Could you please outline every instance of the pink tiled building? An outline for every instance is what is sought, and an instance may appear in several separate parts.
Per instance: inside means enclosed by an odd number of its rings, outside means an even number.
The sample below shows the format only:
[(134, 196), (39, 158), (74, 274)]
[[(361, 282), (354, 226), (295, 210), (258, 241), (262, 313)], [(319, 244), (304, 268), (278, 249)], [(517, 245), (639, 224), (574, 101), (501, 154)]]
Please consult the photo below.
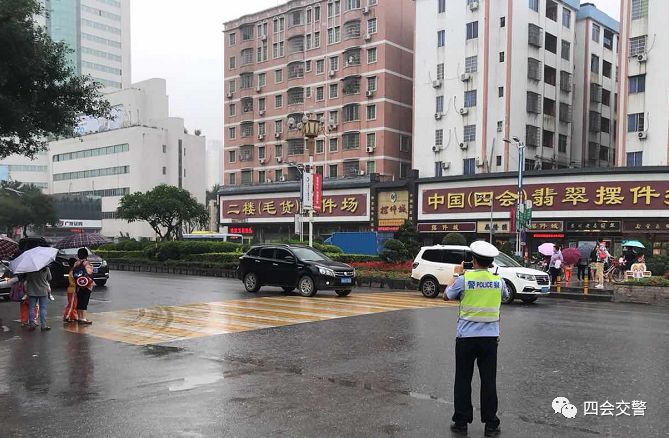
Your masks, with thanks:
[(252, 185), (300, 179), (295, 164), (309, 161), (300, 122), (305, 113), (315, 113), (322, 122), (322, 132), (316, 139), (314, 160), (317, 171), (327, 179), (361, 176), (375, 173), (386, 179), (406, 177), (411, 167), (411, 150), (415, 4), (414, 0), (294, 0), (281, 5), (225, 23), (225, 101), (224, 182), (228, 185)]

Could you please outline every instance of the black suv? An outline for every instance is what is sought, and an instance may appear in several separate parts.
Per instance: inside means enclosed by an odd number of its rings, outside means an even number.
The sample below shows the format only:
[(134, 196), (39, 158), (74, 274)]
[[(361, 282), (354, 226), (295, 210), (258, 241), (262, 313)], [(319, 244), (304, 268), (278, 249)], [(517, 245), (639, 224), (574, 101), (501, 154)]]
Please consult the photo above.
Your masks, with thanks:
[[(66, 286), (68, 283), (67, 279), (70, 267), (68, 261), (71, 258), (77, 258), (78, 248), (70, 248), (66, 249), (60, 249), (56, 256), (56, 260), (49, 265), (53, 278), (52, 282), (57, 286)], [(109, 278), (109, 268), (106, 261), (89, 249), (88, 248), (89, 255), (87, 259), (91, 264), (93, 268), (93, 272), (92, 276), (94, 281), (97, 286), (104, 286), (107, 282)]]
[(240, 263), (237, 272), (239, 279), (243, 281), (245, 287), (248, 292), (255, 293), (264, 285), (282, 287), (287, 294), (297, 288), (300, 295), (307, 297), (314, 296), (319, 289), (335, 290), (338, 296), (348, 296), (355, 283), (355, 269), (347, 264), (334, 261), (322, 253), (310, 247), (295, 245), (268, 244), (253, 247), (244, 255), (240, 259)]

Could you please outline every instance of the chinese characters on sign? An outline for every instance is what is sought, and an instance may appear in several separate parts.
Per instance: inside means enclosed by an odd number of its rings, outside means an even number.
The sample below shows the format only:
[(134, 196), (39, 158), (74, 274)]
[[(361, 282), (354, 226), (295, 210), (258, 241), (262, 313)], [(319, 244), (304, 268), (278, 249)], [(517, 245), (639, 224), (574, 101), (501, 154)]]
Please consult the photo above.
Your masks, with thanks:
[[(492, 224), (494, 233), (502, 234), (506, 234), (510, 233), (511, 227), (509, 221), (502, 221), (496, 220), (492, 222)], [(477, 224), (477, 233), (489, 233), (491, 224), (489, 220), (487, 221), (479, 221)]]
[(588, 220), (590, 221), (566, 221), (566, 230), (574, 232), (621, 232), (621, 221), (615, 221)]
[(253, 234), (253, 229), (250, 227), (229, 227), (228, 231), (232, 234)]
[(658, 233), (662, 232), (665, 233), (669, 233), (669, 221), (625, 221), (623, 225), (623, 232), (628, 232)]
[[(624, 181), (620, 182), (590, 182), (569, 184), (565, 183), (548, 185), (544, 184), (529, 184), (524, 187), (523, 199), (532, 201), (534, 210), (557, 210), (646, 209), (666, 209), (669, 205), (669, 181), (655, 181), (645, 182)], [(428, 189), (422, 191), (422, 212), (426, 214), (449, 213), (459, 213), (489, 210), (491, 205), (495, 211), (502, 211), (516, 204), (517, 198), (516, 187), (510, 185), (480, 188), (470, 188), (466, 187), (442, 189)]]
[(454, 222), (450, 223), (424, 223), (418, 224), (417, 228), (419, 232), (428, 233), (437, 233), (460, 232), (476, 232), (476, 222)]
[(395, 191), (393, 192), (379, 192), (377, 199), (377, 207), (378, 227), (388, 231), (392, 228), (396, 231), (409, 217), (409, 191)]
[(563, 221), (533, 221), (529, 227), (529, 232), (545, 232), (549, 231), (554, 232), (563, 232)]
[(585, 401), (583, 405), (583, 415), (606, 416), (645, 416), (646, 402), (639, 400), (633, 400), (630, 402), (626, 402), (623, 400), (613, 403), (607, 400), (600, 404), (598, 401)]
[[(297, 196), (289, 198), (269, 198), (245, 200), (228, 200), (222, 199), (221, 206), (221, 220), (246, 220), (260, 218), (283, 218), (292, 221), (295, 214), (299, 214), (301, 205)], [(367, 206), (368, 198), (366, 194), (351, 194), (349, 195), (326, 195), (322, 197), (321, 211), (317, 212), (318, 216), (360, 216), (367, 215)]]

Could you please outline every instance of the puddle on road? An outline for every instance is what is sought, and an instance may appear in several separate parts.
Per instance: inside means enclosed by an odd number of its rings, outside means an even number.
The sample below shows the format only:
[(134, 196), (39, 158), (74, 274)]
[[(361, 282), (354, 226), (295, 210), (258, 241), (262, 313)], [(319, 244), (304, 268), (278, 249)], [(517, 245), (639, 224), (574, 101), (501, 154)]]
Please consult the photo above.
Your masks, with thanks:
[(178, 353), (186, 350), (182, 347), (165, 345), (150, 344), (143, 347), (143, 353), (152, 356), (157, 357), (161, 357), (166, 356), (171, 353)]
[(185, 377), (185, 378), (174, 384), (169, 386), (168, 388), (170, 392), (184, 391), (193, 389), (202, 386), (211, 384), (216, 383), (224, 378), (223, 374), (217, 373), (209, 373), (207, 374), (203, 374), (196, 376)]

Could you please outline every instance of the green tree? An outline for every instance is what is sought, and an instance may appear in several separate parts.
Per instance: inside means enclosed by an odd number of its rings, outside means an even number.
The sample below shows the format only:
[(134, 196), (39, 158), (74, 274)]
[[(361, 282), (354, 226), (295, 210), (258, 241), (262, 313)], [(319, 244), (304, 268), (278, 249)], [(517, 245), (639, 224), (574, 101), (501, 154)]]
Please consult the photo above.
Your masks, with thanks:
[(69, 50), (64, 43), (52, 41), (44, 29), (36, 24), (35, 17), (45, 13), (38, 0), (0, 0), (0, 80), (0, 159), (15, 154), (33, 157), (37, 152), (46, 149), (46, 137), (71, 137), (78, 118), (83, 114), (99, 117), (110, 116), (110, 104), (102, 98), (99, 85), (89, 77), (78, 76), (65, 57)]
[(411, 220), (406, 220), (399, 228), (394, 234), (394, 238), (402, 242), (407, 250), (408, 256), (412, 258), (416, 256), (420, 250), (421, 246), (420, 239), (420, 235), (416, 229), (416, 228)]
[(395, 239), (389, 239), (384, 242), (383, 247), (378, 256), (384, 261), (391, 263), (402, 263), (408, 260), (410, 257), (406, 247), (402, 241)]
[(172, 186), (162, 184), (145, 193), (137, 192), (126, 195), (121, 198), (117, 213), (119, 218), (124, 219), (129, 222), (144, 221), (148, 223), (161, 240), (168, 240), (180, 237), (183, 229), (190, 231), (197, 227), (207, 227), (208, 213), (206, 207), (198, 202), (188, 191)]
[(445, 245), (455, 245), (466, 246), (467, 244), (467, 239), (460, 233), (454, 232), (450, 232), (452, 233), (447, 233), (443, 239), (442, 243)]
[(29, 227), (42, 228), (47, 225), (54, 225), (58, 222), (58, 218), (52, 198), (48, 195), (45, 195), (40, 189), (33, 185), (23, 185), (17, 182), (3, 182), (0, 186), (0, 225), (7, 235), (13, 235), (16, 228), (21, 228), (23, 237), (27, 237), (27, 232)]

